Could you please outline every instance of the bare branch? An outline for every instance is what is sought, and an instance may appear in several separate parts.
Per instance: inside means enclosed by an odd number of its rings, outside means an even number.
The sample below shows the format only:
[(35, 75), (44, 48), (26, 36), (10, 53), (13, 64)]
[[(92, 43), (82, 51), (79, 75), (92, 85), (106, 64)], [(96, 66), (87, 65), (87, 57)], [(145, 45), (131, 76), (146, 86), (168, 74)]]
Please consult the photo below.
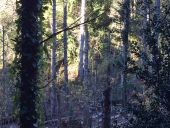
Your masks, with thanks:
[(51, 35), (47, 38), (39, 43), (42, 44), (47, 41), (59, 34), (65, 31), (71, 30), (83, 24), (89, 23), (89, 22), (93, 21), (102, 15), (104, 13), (101, 14), (94, 18), (89, 20), (87, 20), (83, 23), (78, 24), (74, 26), (65, 28), (65, 29), (60, 30), (57, 32)]

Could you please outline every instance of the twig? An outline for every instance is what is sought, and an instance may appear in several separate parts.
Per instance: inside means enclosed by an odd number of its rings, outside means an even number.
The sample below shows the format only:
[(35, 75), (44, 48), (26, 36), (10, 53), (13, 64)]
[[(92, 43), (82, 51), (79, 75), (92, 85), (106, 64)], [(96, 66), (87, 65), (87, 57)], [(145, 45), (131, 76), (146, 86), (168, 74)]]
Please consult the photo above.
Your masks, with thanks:
[(52, 80), (48, 81), (48, 83), (41, 87), (38, 87), (38, 89), (43, 89), (49, 86), (50, 83), (52, 83), (54, 79), (50, 79)]

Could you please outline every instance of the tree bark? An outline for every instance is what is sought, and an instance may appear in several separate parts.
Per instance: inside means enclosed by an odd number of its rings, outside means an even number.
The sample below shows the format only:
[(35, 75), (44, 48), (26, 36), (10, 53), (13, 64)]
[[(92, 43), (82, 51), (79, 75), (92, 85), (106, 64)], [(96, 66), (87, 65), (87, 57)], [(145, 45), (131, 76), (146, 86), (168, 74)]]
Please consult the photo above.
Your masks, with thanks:
[[(65, 86), (66, 91), (68, 94), (68, 68), (67, 53), (67, 31), (64, 31), (63, 40), (64, 44), (64, 72)], [(63, 25), (63, 29), (65, 30), (67, 27), (67, 0), (64, 0), (64, 10)]]
[[(159, 18), (160, 18), (160, 5), (161, 5), (160, 0), (155, 0), (155, 7), (156, 7), (155, 14), (156, 15), (156, 27), (157, 27), (157, 24), (159, 24)], [(157, 32), (157, 30), (155, 30), (155, 40), (156, 40), (156, 44), (158, 48), (158, 38), (159, 38), (159, 33)], [(157, 28), (156, 28), (157, 29)]]
[[(56, 105), (57, 107), (57, 97), (56, 93), (57, 94), (56, 79), (56, 53), (57, 43), (56, 38), (53, 43), (52, 51), (51, 56), (51, 78), (53, 81), (52, 80), (51, 95), (51, 116), (54, 117), (56, 116), (57, 112)], [(53, 0), (52, 3), (52, 32), (53, 34), (56, 33), (56, 0)]]
[[(84, 68), (83, 57), (84, 52), (83, 54), (84, 50), (84, 30), (85, 32), (84, 28), (84, 24), (80, 25), (80, 42), (79, 40), (80, 44), (79, 57), (80, 61), (79, 59), (79, 65), (78, 76), (79, 80), (83, 81)], [(85, 10), (86, 0), (82, 0), (81, 3), (81, 17), (80, 15), (81, 19), (81, 23), (84, 23), (85, 19)]]
[(127, 87), (126, 89), (127, 83), (127, 72), (128, 64), (127, 66), (128, 50), (129, 45), (128, 41), (129, 27), (130, 11), (130, 0), (124, 0), (123, 7), (123, 15), (124, 21), (122, 33), (123, 49), (123, 72), (122, 76), (123, 80), (123, 105), (125, 106), (127, 102)]
[(2, 58), (3, 56), (2, 61), (3, 67), (2, 67), (4, 71), (5, 65), (5, 30), (3, 25), (2, 30)]
[(88, 60), (89, 46), (89, 36), (88, 27), (86, 24), (85, 29), (86, 33), (85, 44), (85, 53), (84, 66), (84, 81), (85, 87), (87, 87), (88, 81)]
[(153, 38), (154, 44), (152, 49), (153, 57), (153, 67), (152, 65), (153, 71), (153, 76), (155, 76), (156, 82), (155, 81), (155, 86), (158, 86), (159, 85), (159, 81), (160, 77), (159, 78), (160, 73), (159, 72), (160, 68), (159, 55), (159, 34), (158, 30), (160, 25), (159, 26), (160, 11), (160, 0), (155, 0), (155, 8), (156, 6), (155, 11), (155, 15), (156, 19), (153, 30), (155, 31), (153, 32), (154, 36)]
[[(148, 11), (147, 13), (148, 5), (148, 0), (143, 0), (143, 33), (142, 37), (143, 41), (143, 52), (146, 57), (147, 51), (147, 41), (146, 43), (147, 37), (146, 33), (147, 29), (147, 21)], [(143, 58), (143, 63), (145, 61)]]
[(103, 111), (104, 116), (103, 117), (103, 128), (110, 128), (111, 126), (111, 104), (110, 100), (111, 92), (110, 82), (111, 70), (110, 63), (107, 68), (107, 87), (104, 91), (103, 96), (104, 96)]
[(111, 89), (110, 87), (107, 87), (103, 94), (104, 98), (103, 109), (104, 118), (103, 116), (103, 128), (110, 128), (111, 121), (110, 116), (111, 108), (110, 104), (111, 105), (110, 99), (110, 95)]
[(20, 13), (18, 13), (19, 17), (18, 32), (19, 37), (17, 41), (16, 47), (17, 49), (16, 53), (20, 55), (20, 58), (18, 62), (19, 63), (18, 67), (19, 71), (18, 75), (19, 79), (18, 81), (19, 91), (20, 92), (19, 97), (19, 110), (20, 128), (37, 128), (38, 126), (37, 122), (37, 118), (36, 101), (38, 93), (37, 85), (38, 81), (38, 66), (40, 55), (39, 57), (40, 37), (39, 31), (40, 32), (39, 27), (40, 29), (39, 22), (39, 14), (41, 6), (41, 0), (20, 0), (20, 5), (21, 3), (20, 9)]

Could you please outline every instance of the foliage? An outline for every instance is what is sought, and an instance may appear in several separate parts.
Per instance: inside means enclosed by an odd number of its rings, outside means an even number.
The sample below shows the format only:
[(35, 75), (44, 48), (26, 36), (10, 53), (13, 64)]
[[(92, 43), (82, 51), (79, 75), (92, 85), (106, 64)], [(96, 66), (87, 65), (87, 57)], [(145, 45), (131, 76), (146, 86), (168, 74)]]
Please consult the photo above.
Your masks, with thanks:
[[(170, 89), (169, 82), (169, 63), (169, 52), (166, 51), (170, 48), (169, 41), (169, 36), (170, 38), (169, 32), (170, 28), (167, 24), (168, 21), (169, 23), (169, 17), (170, 17), (169, 13), (167, 13), (170, 7), (166, 5), (166, 7), (160, 18), (157, 22), (158, 25), (155, 29), (155, 20), (150, 19), (151, 21), (149, 26), (148, 24), (149, 31), (146, 32), (150, 34), (148, 34), (147, 39), (149, 49), (147, 55), (145, 55), (146, 63), (145, 63), (136, 70), (138, 78), (143, 80), (144, 82), (145, 80), (146, 89), (145, 91), (151, 93), (147, 96), (150, 100), (149, 103), (149, 107), (142, 103), (146, 103), (146, 99), (145, 99), (137, 106), (135, 107), (138, 109), (133, 109), (131, 110), (135, 110), (134, 115), (136, 115), (137, 119), (134, 125), (135, 127), (137, 126), (140, 128), (151, 127), (149, 128), (156, 127), (169, 127), (170, 122), (169, 121), (169, 116), (168, 116), (170, 111), (169, 98), (169, 87)], [(155, 37), (156, 32), (160, 33), (159, 34), (159, 45), (157, 46), (156, 47), (157, 43)], [(141, 57), (139, 58), (143, 58), (143, 53), (139, 53), (137, 54)], [(149, 59), (151, 55), (152, 59)], [(166, 34), (163, 32), (167, 31)], [(156, 48), (158, 47), (159, 49)]]

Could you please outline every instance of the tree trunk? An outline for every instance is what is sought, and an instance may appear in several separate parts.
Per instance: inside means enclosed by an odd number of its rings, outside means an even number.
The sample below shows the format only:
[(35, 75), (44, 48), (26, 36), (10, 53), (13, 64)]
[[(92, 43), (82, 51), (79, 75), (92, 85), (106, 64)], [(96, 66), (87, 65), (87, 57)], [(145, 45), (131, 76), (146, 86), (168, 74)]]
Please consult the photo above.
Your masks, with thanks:
[[(51, 78), (53, 81), (52, 80), (51, 95), (51, 115), (52, 117), (56, 117), (57, 111), (56, 107), (57, 105), (57, 97), (56, 93), (57, 94), (56, 79), (56, 53), (57, 43), (56, 38), (53, 43), (52, 51), (51, 60)], [(53, 0), (52, 3), (52, 32), (53, 34), (56, 33), (56, 0)]]
[(154, 42), (154, 43), (152, 51), (153, 55), (153, 67), (152, 65), (153, 71), (153, 77), (155, 74), (156, 78), (156, 81), (155, 86), (158, 86), (159, 84), (159, 77), (160, 79), (159, 74), (160, 67), (159, 56), (159, 34), (158, 30), (160, 25), (159, 23), (160, 13), (160, 0), (155, 0), (155, 8), (156, 6), (155, 14), (156, 20), (154, 26), (154, 33), (153, 31), (154, 37), (153, 36), (154, 40), (153, 38)]
[(153, 57), (153, 61), (155, 65), (157, 62), (156, 63), (157, 59), (157, 55), (159, 50), (158, 46), (159, 47), (158, 41), (159, 37), (158, 28), (159, 24), (160, 12), (160, 0), (155, 0), (155, 8), (156, 6), (155, 11), (155, 16), (156, 18), (154, 28), (154, 38), (155, 44), (153, 50), (153, 55), (154, 53)]
[[(148, 5), (148, 0), (143, 0), (143, 33), (142, 37), (143, 41), (143, 52), (146, 57), (147, 51), (147, 41), (146, 43), (147, 37), (146, 33), (147, 29), (147, 21), (148, 11), (147, 13)], [(143, 61), (144, 62), (145, 62), (144, 58)]]
[(110, 63), (107, 68), (107, 87), (104, 91), (103, 96), (104, 96), (103, 111), (104, 116), (103, 117), (103, 128), (110, 128), (111, 126), (111, 104), (110, 100), (111, 92), (110, 82), (111, 70)]
[[(68, 94), (68, 68), (67, 53), (67, 31), (64, 31), (63, 39), (64, 45), (64, 72), (65, 86), (66, 91)], [(67, 0), (64, 0), (64, 10), (63, 25), (63, 29), (66, 29), (67, 27)]]
[(159, 48), (158, 40), (159, 36), (158, 29), (159, 24), (160, 12), (160, 0), (155, 0), (155, 8), (156, 6), (155, 10), (155, 14), (156, 20), (154, 21), (155, 25), (154, 23), (154, 27), (153, 31), (154, 29), (153, 35), (154, 33), (154, 37), (155, 45), (153, 47), (153, 55), (154, 53), (153, 57), (153, 61), (155, 65), (157, 60), (157, 55), (159, 50), (158, 46)]
[(4, 26), (2, 26), (2, 68), (4, 71), (5, 65), (5, 53), (4, 49), (5, 37), (5, 33)]
[[(156, 15), (156, 26), (155, 27), (157, 27), (158, 24), (159, 24), (159, 18), (160, 18), (160, 5), (161, 3), (160, 3), (160, 0), (155, 0), (155, 7), (156, 7), (155, 14)], [(157, 32), (157, 30), (155, 30), (156, 32), (155, 33), (156, 44), (158, 48), (158, 38), (159, 38), (159, 33)], [(156, 28), (157, 29), (157, 28)]]
[(123, 49), (123, 65), (124, 63), (123, 67), (124, 65), (123, 70), (123, 89), (124, 87), (123, 92), (123, 105), (125, 106), (127, 102), (127, 91), (126, 87), (127, 83), (127, 70), (128, 66), (127, 68), (128, 64), (127, 66), (128, 51), (129, 44), (128, 42), (129, 26), (130, 10), (130, 0), (124, 0), (123, 7), (123, 13), (124, 23), (122, 33)]
[[(79, 57), (80, 61), (79, 59), (79, 65), (78, 76), (79, 80), (83, 81), (81, 80), (83, 80), (83, 76), (84, 72), (83, 74), (84, 70), (83, 59), (84, 45), (84, 24), (83, 24), (81, 25), (80, 26), (80, 42), (79, 40), (80, 44)], [(85, 8), (86, 0), (82, 0), (81, 3), (81, 23), (84, 23), (85, 19)]]
[(110, 87), (107, 87), (103, 94), (104, 98), (103, 108), (103, 112), (104, 116), (103, 117), (103, 128), (110, 128), (111, 121), (110, 116), (111, 108), (110, 104), (111, 105), (110, 99), (110, 95), (111, 89)]
[(84, 83), (86, 88), (87, 88), (88, 80), (88, 60), (89, 46), (89, 36), (88, 27), (86, 24), (85, 28), (86, 32), (85, 46), (85, 54), (84, 67)]
[(20, 79), (18, 80), (19, 92), (20, 92), (19, 97), (19, 110), (20, 128), (36, 128), (38, 127), (37, 120), (37, 116), (36, 101), (38, 93), (37, 85), (38, 77), (38, 66), (40, 55), (39, 57), (40, 37), (39, 31), (40, 32), (39, 27), (40, 29), (39, 22), (39, 16), (41, 5), (41, 0), (20, 0), (21, 8), (18, 14), (19, 16), (18, 33), (19, 37), (17, 41), (16, 48), (17, 48), (16, 53), (20, 55), (20, 59), (19, 59), (18, 63), (21, 63), (18, 66), (19, 71), (18, 76)]

